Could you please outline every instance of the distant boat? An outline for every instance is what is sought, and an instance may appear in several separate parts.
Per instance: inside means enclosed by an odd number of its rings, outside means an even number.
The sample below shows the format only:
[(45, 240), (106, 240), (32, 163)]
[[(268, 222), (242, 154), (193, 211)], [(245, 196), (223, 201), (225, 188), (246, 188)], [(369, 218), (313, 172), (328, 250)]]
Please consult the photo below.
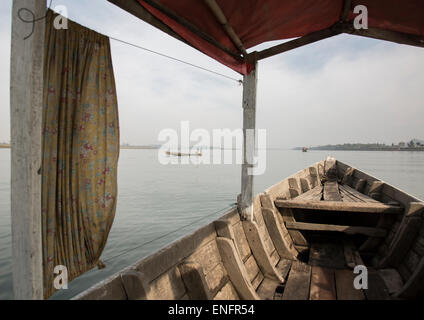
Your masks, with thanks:
[(185, 157), (189, 156), (187, 157), (196, 156), (202, 156), (202, 152), (199, 151), (195, 153), (189, 153), (173, 152), (168, 151), (165, 153), (169, 156)]
[(308, 150), (308, 148), (307, 147), (303, 147), (302, 150), (302, 152), (307, 152)]

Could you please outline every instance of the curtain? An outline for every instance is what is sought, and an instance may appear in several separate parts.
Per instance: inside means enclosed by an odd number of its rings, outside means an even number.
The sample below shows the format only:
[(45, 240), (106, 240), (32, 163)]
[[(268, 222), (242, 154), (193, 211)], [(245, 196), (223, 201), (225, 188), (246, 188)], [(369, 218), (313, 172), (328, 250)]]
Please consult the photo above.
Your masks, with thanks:
[(117, 168), (119, 153), (119, 123), (116, 90), (110, 48), (110, 43), (108, 38), (71, 21), (68, 22), (68, 29), (57, 30), (53, 25), (56, 14), (49, 10), (46, 20), (46, 24), (43, 127), (42, 198), (42, 236), (43, 244), (44, 296), (48, 299), (54, 292), (55, 266), (62, 265), (67, 267), (69, 282), (99, 264), (99, 258), (104, 248), (114, 219), (117, 200)]

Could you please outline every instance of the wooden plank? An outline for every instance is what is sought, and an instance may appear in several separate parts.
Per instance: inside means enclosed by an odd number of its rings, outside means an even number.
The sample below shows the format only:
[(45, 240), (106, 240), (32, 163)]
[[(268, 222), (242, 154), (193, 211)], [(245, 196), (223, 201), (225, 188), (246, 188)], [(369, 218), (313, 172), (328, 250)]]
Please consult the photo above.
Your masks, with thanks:
[[(270, 277), (277, 278), (279, 274), (275, 268), (275, 264), (270, 259), (270, 252), (275, 250), (273, 246), (272, 242), (269, 244), (272, 246), (272, 250), (267, 252), (265, 246), (263, 236), (260, 234), (256, 223), (248, 221), (243, 221), (243, 227), (249, 243), (253, 255), (250, 257), (254, 259), (261, 270), (264, 274)], [(270, 240), (268, 235), (268, 239)], [(247, 261), (246, 264), (247, 267)]]
[(337, 181), (328, 181), (324, 183), (323, 199), (326, 201), (342, 201), (342, 197), (340, 193), (339, 188)]
[(387, 288), (383, 280), (380, 276), (377, 271), (371, 268), (368, 268), (368, 289), (363, 290), (364, 293), (368, 301), (369, 300), (386, 300), (390, 298)]
[[(308, 247), (308, 243), (301, 232), (296, 230), (287, 230), (290, 237), (295, 245), (299, 245), (304, 247)], [(293, 213), (291, 209), (284, 209), (282, 210), (281, 211), (282, 221), (283, 223), (282, 227), (286, 228), (285, 227), (285, 222), (296, 222), (295, 217), (294, 219)], [(299, 247), (296, 247), (296, 250), (299, 251)]]
[(217, 294), (214, 298), (214, 300), (238, 300), (240, 299), (237, 293), (237, 292), (231, 283), (232, 282), (227, 282), (227, 283)]
[[(293, 245), (293, 241), (283, 223), (281, 215), (279, 213), (275, 213), (274, 210), (270, 209), (262, 208), (262, 212), (266, 226), (278, 254), (282, 258), (292, 259), (296, 257), (298, 253)], [(269, 198), (269, 195), (265, 195), (260, 198)], [(269, 199), (269, 203), (272, 204), (272, 203)]]
[(242, 225), (242, 222), (240, 221), (233, 226), (233, 232), (235, 239), (233, 239), (235, 243), (237, 249), (243, 262), (245, 262), (251, 255), (251, 250)]
[(355, 197), (351, 194), (345, 190), (341, 188), (340, 189), (340, 193), (342, 197), (342, 201), (345, 202), (365, 202)]
[(324, 165), (324, 174), (326, 179), (330, 181), (332, 181), (337, 180), (338, 176), (337, 167), (337, 162), (335, 158), (329, 157), (325, 160)]
[(351, 23), (346, 23), (342, 28), (344, 33), (352, 34), (353, 35), (366, 37), (375, 39), (382, 40), (408, 45), (419, 47), (424, 47), (424, 40), (422, 36), (383, 29), (370, 27), (366, 29), (355, 29)]
[(383, 279), (386, 288), (389, 295), (393, 295), (400, 291), (402, 288), (404, 284), (402, 279), (400, 275), (397, 271), (398, 270), (394, 269), (390, 268), (391, 269), (381, 269), (377, 271), (379, 276)]
[(275, 203), (276, 207), (283, 208), (305, 209), (312, 210), (338, 211), (345, 212), (377, 213), (394, 214), (399, 214), (403, 213), (404, 208), (397, 206), (388, 205), (381, 203), (359, 203), (355, 202), (347, 203), (349, 202), (313, 201), (287, 200), (276, 198)]
[(387, 231), (383, 229), (379, 229), (370, 227), (348, 226), (338, 225), (318, 224), (314, 223), (292, 222), (286, 222), (286, 228), (289, 230), (293, 230), (316, 231), (340, 232), (352, 235), (356, 234), (360, 234), (373, 237), (386, 237)]
[(396, 297), (411, 299), (412, 298), (416, 298), (419, 294), (423, 295), (424, 291), (422, 284), (424, 281), (424, 258), (421, 258), (420, 264), (415, 269), (413, 274), (408, 277), (406, 282), (401, 291), (396, 294)]
[(370, 197), (376, 200), (380, 200), (382, 195), (382, 192), (384, 187), (384, 183), (381, 181), (374, 181), (371, 185), (371, 186), (368, 192), (369, 197)]
[[(193, 300), (208, 300), (212, 299), (211, 291), (208, 289), (210, 288), (207, 282), (200, 264), (187, 261), (179, 265), (179, 271), (181, 275), (184, 285), (186, 289), (186, 294)], [(131, 278), (129, 280), (127, 285), (131, 285)], [(138, 281), (142, 280), (142, 276), (141, 272), (139, 276), (141, 279)], [(127, 286), (124, 287), (127, 288)]]
[(178, 268), (173, 268), (151, 282), (150, 283), (146, 293), (148, 300), (177, 300), (182, 298), (186, 292), (185, 286), (179, 270)]
[(309, 300), (309, 294), (311, 274), (311, 268), (309, 265), (302, 263), (298, 261), (294, 261), (292, 265), (291, 269), (283, 295), (283, 300)]
[(274, 297), (276, 289), (279, 285), (278, 281), (273, 280), (268, 278), (265, 278), (260, 285), (257, 290), (257, 294), (261, 297), (262, 300), (272, 300)]
[(255, 61), (255, 67), (249, 75), (244, 76), (243, 87), (243, 132), (244, 136), (243, 143), (243, 155), (242, 176), (242, 180), (240, 201), (238, 205), (241, 216), (244, 219), (252, 221), (253, 219), (253, 184), (254, 176), (251, 171), (254, 163), (255, 151), (255, 137), (256, 117), (257, 83), (258, 65)]
[(342, 185), (351, 185), (353, 177), (355, 173), (355, 169), (351, 167), (348, 167), (345, 172), (342, 181)]
[(41, 186), (42, 142), (43, 86), (45, 34), (45, 19), (40, 20), (34, 23), (25, 23), (18, 17), (18, 13), (21, 9), (26, 8), (21, 13), (23, 18), (30, 21), (36, 17), (43, 17), (46, 13), (46, 2), (37, 0), (14, 0), (12, 11), (12, 39), (11, 62), (10, 101), (11, 135), (11, 213), (12, 235), (12, 265), (14, 298), (20, 300), (43, 299), (43, 277), (41, 209)]
[(297, 191), (298, 195), (300, 195), (302, 193), (297, 180), (296, 178), (289, 178), (288, 181), (289, 189), (293, 189)]
[[(292, 229), (288, 229), (288, 232), (293, 241), (295, 245), (305, 246), (309, 245), (307, 241), (301, 232), (297, 230)], [(282, 212), (283, 220), (285, 224), (288, 223), (295, 223), (296, 221), (294, 218), (293, 213), (291, 209), (283, 209)]]
[(334, 271), (333, 269), (318, 267), (320, 266), (313, 266), (312, 269), (311, 283), (310, 292), (310, 300), (336, 300), (337, 298), (336, 294), (335, 279)]
[(421, 228), (423, 221), (421, 215), (424, 210), (424, 203), (418, 202), (411, 202), (406, 210), (405, 218), (404, 217), (400, 226), (397, 230), (395, 237), (390, 245), (389, 250), (387, 256), (383, 258), (379, 265), (383, 268), (390, 265), (396, 267), (403, 261), (405, 256), (408, 252)]
[(353, 272), (353, 270), (344, 269), (342, 270), (336, 270), (335, 273), (337, 300), (366, 300), (363, 292), (354, 288), (354, 279), (356, 275)]
[(358, 199), (358, 201), (363, 202), (379, 203), (380, 202), (376, 200), (346, 185), (339, 185), (340, 192), (341, 191), (343, 191), (350, 195), (354, 198)]
[(355, 184), (354, 188), (359, 192), (362, 192), (365, 188), (367, 181), (364, 179), (358, 179), (356, 183)]
[(194, 252), (188, 260), (194, 261), (200, 264), (202, 268), (205, 275), (209, 273), (213, 269), (221, 262), (221, 260), (215, 238), (214, 240), (201, 247)]
[(252, 280), (252, 287), (256, 290), (263, 281), (264, 280), (264, 276), (260, 271), (255, 278), (255, 279)]
[(300, 178), (299, 180), (300, 182), (302, 194), (309, 191), (310, 190), (311, 190), (310, 184), (309, 184), (308, 180), (304, 178)]
[(314, 188), (321, 185), (321, 181), (320, 180), (317, 169), (314, 167), (309, 167), (309, 173), (311, 188)]
[(255, 259), (253, 255), (250, 255), (250, 256), (245, 263), (245, 267), (247, 271), (249, 277), (248, 279), (251, 283), (255, 279), (260, 271)]
[(281, 259), (277, 265), (276, 266), (276, 267), (280, 274), (283, 279), (286, 279), (288, 275), (293, 262), (292, 260), (285, 259)]
[(345, 268), (345, 260), (343, 248), (342, 244), (334, 243), (312, 243), (310, 250), (309, 259), (309, 265), (314, 266), (326, 267), (334, 269), (341, 269)]
[[(381, 244), (382, 240), (381, 238), (376, 238), (370, 237), (360, 246), (359, 251), (362, 252), (372, 252), (377, 250)], [(397, 218), (396, 217), (389, 215), (385, 215), (385, 214), (380, 216), (376, 226), (376, 228), (382, 229), (389, 230), (391, 226), (393, 223), (393, 218)]]
[(345, 241), (344, 246), (344, 253), (346, 264), (349, 268), (353, 269), (358, 265), (364, 265), (362, 258), (359, 253), (358, 251), (351, 241)]
[(228, 276), (226, 271), (222, 263), (219, 263), (215, 268), (208, 273), (205, 277), (207, 285), (212, 296), (215, 296), (220, 289), (228, 282)]
[(236, 289), (241, 299), (248, 300), (259, 300), (259, 297), (256, 292), (253, 288), (250, 281), (245, 267), (238, 254), (233, 241), (227, 238), (222, 237), (218, 237), (217, 240), (218, 247), (223, 261), (224, 266), (232, 283)]
[(298, 200), (303, 199), (301, 200), (320, 201), (322, 197), (322, 193), (323, 189), (322, 186), (318, 186), (298, 196), (297, 199)]
[(274, 250), (272, 254), (270, 256), (271, 263), (275, 266), (279, 263), (280, 259), (280, 257), (277, 251), (278, 250)]
[(331, 28), (326, 29), (311, 33), (305, 36), (298, 38), (294, 40), (288, 41), (276, 46), (263, 50), (259, 52), (254, 52), (258, 55), (258, 60), (261, 60), (296, 48), (315, 42), (331, 37), (335, 35), (340, 34), (340, 31), (336, 31)]

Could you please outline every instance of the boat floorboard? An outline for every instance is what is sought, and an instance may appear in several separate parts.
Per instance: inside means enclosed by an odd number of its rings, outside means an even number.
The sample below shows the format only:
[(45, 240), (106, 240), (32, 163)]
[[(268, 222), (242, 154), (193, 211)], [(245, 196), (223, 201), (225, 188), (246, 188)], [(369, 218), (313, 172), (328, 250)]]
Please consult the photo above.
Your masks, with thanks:
[(311, 251), (309, 263), (304, 263), (297, 261), (293, 262), (286, 281), (281, 291), (274, 292), (274, 300), (385, 300), (390, 299), (386, 285), (380, 275), (371, 268), (369, 268), (368, 279), (368, 289), (356, 289), (354, 286), (354, 280), (358, 275), (350, 268), (346, 267), (343, 250), (343, 245), (338, 245), (322, 243), (317, 243), (311, 245)]

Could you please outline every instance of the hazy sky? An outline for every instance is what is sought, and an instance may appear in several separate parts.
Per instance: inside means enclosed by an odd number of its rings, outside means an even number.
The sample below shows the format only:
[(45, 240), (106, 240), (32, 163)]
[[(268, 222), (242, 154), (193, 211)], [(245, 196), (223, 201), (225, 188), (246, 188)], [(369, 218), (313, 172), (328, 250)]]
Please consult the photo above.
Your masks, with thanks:
[[(259, 69), (257, 116), (257, 127), (268, 130), (268, 147), (308, 146), (332, 143), (357, 142), (397, 142), (413, 138), (424, 138), (424, 49), (346, 35), (341, 35), (260, 62)], [(112, 51), (118, 94), (122, 143), (141, 144), (156, 144), (159, 131), (166, 128), (179, 129), (181, 120), (189, 120), (192, 129), (203, 128), (208, 130), (223, 128), (235, 129), (242, 126), (242, 87), (236, 83), (116, 42), (112, 40)], [(123, 39), (179, 58), (236, 78), (241, 76), (192, 48), (185, 45), (116, 7), (105, 0), (54, 0), (52, 5), (67, 5), (70, 19), (104, 34)], [(0, 0), (0, 95), (1, 99), (0, 142), (10, 140), (9, 104), (10, 16), (12, 0)]]

